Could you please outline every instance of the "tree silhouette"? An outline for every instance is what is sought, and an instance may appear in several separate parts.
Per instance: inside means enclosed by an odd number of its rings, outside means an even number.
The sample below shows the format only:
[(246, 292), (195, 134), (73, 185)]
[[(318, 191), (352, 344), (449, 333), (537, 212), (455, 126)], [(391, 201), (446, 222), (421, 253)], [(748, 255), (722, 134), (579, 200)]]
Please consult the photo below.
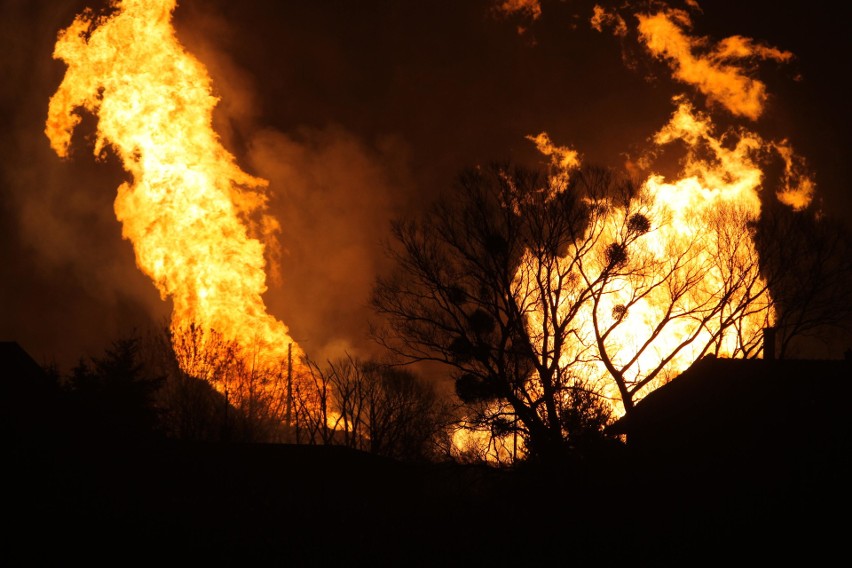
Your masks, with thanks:
[(437, 391), (434, 384), (427, 382), (411, 372), (382, 363), (345, 356), (321, 366), (308, 360), (309, 377), (301, 377), (296, 387), (296, 412), (299, 441), (315, 444), (337, 444), (404, 461), (424, 461), (437, 458), (448, 445), (444, 439), (448, 436), (449, 410), (443, 398)]
[(87, 361), (82, 358), (64, 382), (74, 419), (72, 425), (84, 428), (83, 436), (106, 437), (116, 440), (131, 441), (159, 434), (160, 414), (155, 402), (157, 393), (164, 383), (165, 377), (151, 374), (141, 360), (141, 338), (134, 334), (128, 337), (117, 339), (106, 349), (103, 355)]
[(170, 410), (172, 432), (183, 438), (197, 438), (241, 442), (277, 442), (286, 439), (286, 375), (284, 367), (268, 367), (256, 365), (250, 348), (228, 340), (215, 330), (192, 324), (184, 327), (171, 329), (167, 332), (166, 357), (172, 364), (163, 402)]
[(761, 266), (771, 289), (777, 316), (775, 324), (778, 357), (783, 358), (802, 351), (801, 343), (811, 340), (828, 343), (840, 336), (848, 338), (852, 328), (852, 238), (847, 227), (837, 219), (811, 210), (795, 211), (775, 205), (765, 210), (757, 227), (758, 244), (761, 255)]
[(145, 363), (158, 374), (166, 378), (157, 395), (157, 404), (160, 409), (161, 427), (166, 436), (172, 439), (192, 441), (221, 441), (227, 430), (227, 419), (229, 412), (224, 396), (216, 390), (212, 384), (203, 378), (193, 376), (181, 367), (177, 353), (185, 355), (192, 352), (192, 347), (198, 345), (201, 330), (194, 327), (177, 335), (166, 327), (152, 329), (145, 339)]

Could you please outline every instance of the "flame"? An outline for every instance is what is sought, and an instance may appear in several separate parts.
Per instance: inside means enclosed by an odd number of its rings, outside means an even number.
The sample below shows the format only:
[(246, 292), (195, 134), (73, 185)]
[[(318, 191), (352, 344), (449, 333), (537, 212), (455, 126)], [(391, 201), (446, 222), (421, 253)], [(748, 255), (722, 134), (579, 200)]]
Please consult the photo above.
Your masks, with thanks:
[[(678, 178), (671, 181), (652, 171), (643, 182), (636, 200), (646, 203), (644, 211), (657, 225), (637, 243), (645, 261), (654, 266), (666, 266), (666, 258), (689, 258), (672, 273), (674, 280), (682, 280), (690, 274), (701, 275), (701, 286), (675, 304), (663, 288), (652, 291), (621, 314), (606, 349), (616, 354), (617, 363), (624, 366), (626, 382), (642, 387), (634, 402), (693, 363), (720, 330), (719, 321), (738, 321), (716, 341), (716, 354), (726, 356), (753, 354), (762, 329), (775, 321), (769, 289), (760, 274), (758, 255), (748, 227), (760, 217), (764, 159), (775, 156), (785, 164), (777, 199), (795, 209), (804, 209), (812, 201), (815, 185), (802, 158), (795, 153), (788, 141), (768, 141), (744, 127), (718, 135), (709, 115), (698, 112), (684, 95), (675, 97), (676, 108), (669, 121), (651, 138), (656, 149), (680, 142), (687, 150)], [(757, 60), (790, 61), (794, 54), (736, 34), (716, 42), (689, 34), (693, 21), (686, 10), (668, 8), (654, 13), (634, 13), (638, 39), (650, 55), (667, 63), (675, 80), (688, 85), (705, 95), (710, 107), (721, 107), (733, 115), (755, 121), (762, 116), (769, 96), (764, 83), (750, 75), (752, 63)], [(695, 306), (719, 304), (713, 297), (724, 290), (733, 293), (715, 323), (686, 318), (668, 324), (655, 338), (652, 334), (668, 309), (674, 308), (674, 313), (688, 313)], [(590, 24), (597, 32), (608, 26), (616, 37), (627, 37), (626, 20), (616, 11), (594, 6)], [(615, 310), (635, 294), (637, 283), (627, 279), (612, 286), (617, 292), (608, 295), (601, 311)], [(617, 231), (627, 212), (612, 214), (610, 227), (604, 229), (600, 247), (615, 241)], [(658, 152), (653, 151), (627, 167), (633, 172), (652, 169)], [(590, 377), (605, 377), (606, 371), (599, 362), (592, 362), (586, 371)], [(661, 367), (660, 378), (643, 385), (642, 374)], [(739, 291), (726, 290), (726, 281), (733, 279), (749, 284)], [(686, 2), (689, 8), (700, 11), (697, 2)], [(588, 308), (582, 316), (589, 322), (593, 315)], [(678, 349), (684, 338), (691, 338), (686, 348)], [(677, 355), (666, 363), (665, 357), (673, 352)], [(598, 250), (597, 258), (606, 257)]]
[(53, 56), (69, 66), (61, 84), (50, 100), (45, 132), (55, 153), (67, 158), (75, 127), (81, 122), (81, 109), (98, 116), (94, 154), (101, 157), (108, 148), (118, 155), (132, 180), (120, 185), (114, 207), (124, 237), (132, 242), (138, 267), (154, 281), (163, 299), (173, 301), (172, 330), (179, 330), (194, 325), (213, 330), (227, 341), (237, 342), (252, 359), (254, 367), (274, 365), (287, 358), (289, 344), (298, 352), (286, 326), (267, 312), (262, 296), (266, 289), (265, 245), (278, 229), (277, 222), (265, 213), (267, 181), (243, 172), (212, 129), (213, 110), (217, 103), (206, 67), (181, 46), (171, 22), (176, 0), (113, 0), (110, 16), (97, 16), (90, 10), (83, 11), (58, 37)]
[(566, 146), (558, 146), (554, 144), (546, 132), (542, 132), (535, 136), (527, 136), (526, 138), (536, 144), (536, 147), (539, 152), (550, 158), (553, 173), (550, 177), (552, 185), (556, 187), (560, 187), (567, 185), (571, 171), (579, 167), (581, 163), (581, 155), (575, 150)]
[(773, 143), (773, 147), (784, 162), (784, 170), (782, 186), (776, 194), (779, 201), (797, 211), (807, 208), (812, 202), (816, 184), (810, 175), (804, 159), (796, 154), (787, 140)]
[[(764, 177), (757, 160), (765, 143), (754, 133), (741, 131), (735, 144), (730, 148), (715, 132), (709, 116), (699, 114), (685, 99), (680, 101), (670, 120), (654, 137), (656, 145), (667, 145), (679, 141), (687, 145), (687, 153), (679, 179), (669, 181), (659, 174), (651, 174), (642, 185), (641, 197), (650, 201), (649, 217), (661, 223), (641, 239), (641, 246), (654, 264), (666, 265), (672, 255), (688, 254), (688, 261), (678, 266), (671, 278), (677, 280), (699, 273), (704, 282), (676, 304), (675, 312), (687, 313), (704, 305), (714, 305), (730, 279), (750, 279), (753, 286), (736, 292), (726, 300), (726, 309), (733, 311), (748, 301), (751, 307), (741, 315), (723, 313), (712, 321), (701, 324), (694, 317), (671, 322), (630, 368), (632, 381), (639, 382), (643, 369), (654, 369), (688, 337), (696, 338), (664, 366), (661, 381), (671, 378), (692, 364), (715, 334), (720, 332), (719, 322), (733, 315), (739, 323), (723, 332), (717, 355), (734, 356), (743, 352), (746, 342), (754, 343), (765, 326), (773, 324), (774, 316), (767, 286), (759, 273), (758, 254), (747, 227), (759, 217), (761, 209), (759, 193)], [(673, 303), (666, 288), (658, 288), (632, 307), (612, 339), (629, 353), (635, 352), (650, 335), (656, 323), (664, 320)], [(610, 299), (613, 308), (632, 293), (630, 282), (624, 282), (620, 293)], [(661, 383), (657, 380), (643, 390), (647, 393)], [(716, 241), (721, 230), (721, 237), (733, 240), (721, 244)], [(744, 293), (754, 293), (754, 298), (742, 298)], [(718, 262), (724, 256), (726, 263)]]
[[(742, 36), (732, 36), (724, 39), (707, 50), (708, 41), (704, 38), (691, 37), (686, 31), (692, 26), (689, 14), (682, 10), (671, 9), (655, 14), (636, 14), (640, 39), (653, 56), (666, 60), (672, 69), (674, 78), (695, 87), (712, 102), (720, 104), (733, 114), (754, 120), (761, 116), (767, 97), (765, 84), (748, 76), (743, 68), (737, 65), (738, 61), (754, 59), (767, 59), (783, 62), (792, 59), (792, 53), (760, 44)], [(602, 12), (596, 9), (592, 22), (593, 27), (600, 30)]]
[(521, 14), (533, 20), (537, 20), (541, 15), (541, 8), (539, 0), (497, 0), (498, 4), (495, 8), (498, 12), (506, 15)]
[(598, 5), (593, 6), (593, 14), (590, 22), (593, 29), (599, 32), (603, 31), (604, 27), (611, 27), (613, 34), (619, 37), (625, 37), (628, 33), (628, 29), (627, 24), (621, 15), (614, 11), (609, 11)]
[[(770, 153), (783, 161), (784, 169), (777, 199), (796, 210), (810, 206), (815, 187), (804, 159), (797, 155), (787, 140), (769, 142), (745, 127), (718, 134), (709, 115), (698, 112), (684, 95), (674, 98), (676, 108), (667, 123), (651, 138), (655, 149), (636, 162), (628, 160), (627, 169), (632, 174), (653, 168), (658, 149), (680, 142), (687, 149), (677, 178), (670, 180), (658, 173), (649, 173), (631, 202), (623, 205), (603, 198), (591, 203), (606, 211), (588, 230), (598, 232), (598, 237), (575, 245), (592, 247), (554, 260), (557, 266), (541, 267), (532, 251), (527, 253), (515, 276), (515, 286), (525, 294), (525, 303), (536, 307), (526, 312), (532, 337), (557, 337), (554, 321), (564, 322), (569, 311), (577, 309), (559, 359), (560, 366), (609, 398), (617, 415), (626, 412), (622, 395), (600, 353), (604, 350), (625, 382), (633, 403), (682, 372), (707, 352), (720, 356), (753, 356), (759, 353), (763, 329), (774, 324), (775, 314), (769, 288), (760, 273), (759, 256), (749, 227), (760, 218), (764, 160)], [(651, 55), (668, 63), (674, 79), (693, 87), (706, 96), (708, 103), (755, 122), (763, 114), (768, 97), (765, 84), (749, 76), (747, 64), (754, 60), (790, 61), (794, 54), (735, 35), (715, 43), (687, 34), (693, 23), (685, 10), (670, 9), (654, 14), (635, 14), (639, 40)], [(631, 255), (640, 256), (644, 271), (613, 278), (597, 306), (562, 289), (565, 275), (577, 276), (570, 266), (581, 257), (587, 283), (606, 270), (608, 245), (619, 242), (633, 212), (639, 211), (650, 223), (650, 230), (632, 244)], [(551, 186), (564, 189), (581, 164), (581, 155), (570, 147), (554, 144), (547, 132), (526, 136), (549, 161)], [(485, 446), (488, 461), (502, 461), (488, 429), (474, 427), (454, 433), (454, 447)], [(620, 40), (629, 36), (628, 22), (616, 11), (594, 5), (589, 25), (601, 33), (607, 27)], [(560, 318), (550, 316), (551, 302), (535, 295), (558, 290)], [(532, 399), (544, 395), (544, 388), (534, 375), (528, 388)], [(542, 288), (535, 284), (540, 274), (552, 274), (550, 285)], [(666, 280), (688, 292), (679, 297)], [(701, 11), (695, 0), (686, 0), (687, 7)], [(550, 347), (544, 344), (539, 355), (546, 356)], [(607, 332), (596, 335), (595, 322)]]
[(477, 424), (473, 424), (462, 421), (457, 428), (453, 430), (451, 437), (452, 447), (452, 454), (454, 458), (463, 461), (469, 460), (478, 461), (483, 461), (494, 464), (510, 464), (526, 457), (526, 449), (523, 444), (523, 440), (518, 436), (497, 437), (492, 435), (490, 431)]
[[(747, 227), (759, 218), (761, 210), (760, 190), (764, 179), (760, 161), (768, 149), (776, 148), (789, 165), (792, 155), (785, 145), (767, 142), (755, 133), (744, 130), (718, 135), (709, 116), (699, 112), (684, 98), (678, 97), (671, 119), (652, 138), (657, 147), (682, 142), (687, 150), (679, 177), (673, 181), (653, 172), (645, 179), (635, 197), (626, 205), (600, 201), (608, 213), (588, 230), (601, 232), (591, 251), (583, 253), (585, 269), (592, 279), (606, 269), (606, 247), (617, 240), (631, 213), (639, 210), (651, 223), (651, 229), (632, 245), (631, 254), (640, 258), (647, 275), (638, 278), (630, 274), (613, 279), (598, 308), (586, 302), (573, 321), (579, 323), (575, 343), (562, 354), (562, 362), (597, 384), (616, 402), (616, 412), (623, 413), (620, 396), (600, 358), (583, 357), (594, 343), (594, 320), (613, 328), (603, 344), (629, 385), (637, 385), (635, 401), (684, 370), (708, 350), (721, 357), (754, 354), (763, 329), (775, 321), (769, 289), (760, 274), (757, 251)], [(807, 178), (797, 178), (799, 190), (791, 189), (777, 195), (783, 201), (806, 202), (814, 184)], [(528, 281), (537, 271), (534, 257), (530, 254), (516, 277), (522, 290), (536, 289)], [(546, 134), (534, 138), (543, 154), (550, 156), (553, 167), (563, 163)], [(687, 294), (674, 298), (670, 287), (653, 285), (666, 279), (676, 282), (694, 281)], [(541, 314), (532, 313), (529, 322), (534, 330), (547, 325)], [(559, 176), (568, 177), (579, 163), (571, 161)], [(644, 378), (653, 370), (657, 377), (646, 383)], [(738, 289), (731, 286), (732, 281), (747, 284)], [(647, 274), (657, 271), (649, 282)], [(564, 262), (573, 261), (570, 253)]]

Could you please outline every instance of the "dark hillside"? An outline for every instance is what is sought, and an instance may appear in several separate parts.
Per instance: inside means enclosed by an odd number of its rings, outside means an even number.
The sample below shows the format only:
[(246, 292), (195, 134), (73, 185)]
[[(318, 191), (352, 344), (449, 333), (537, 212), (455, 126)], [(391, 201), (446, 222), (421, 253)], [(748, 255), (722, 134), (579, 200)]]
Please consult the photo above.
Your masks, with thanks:
[[(726, 400), (685, 381), (708, 373), (698, 367), (646, 402), (656, 418), (647, 427), (659, 435), (584, 462), (544, 467), (522, 466), (513, 471), (454, 464), (406, 464), (335, 446), (187, 443), (150, 438), (117, 444), (114, 436), (97, 436), (76, 427), (55, 384), (26, 364), (2, 378), (2, 426), (4, 485), (3, 566), (100, 565), (117, 566), (179, 562), (247, 566), (335, 566), (340, 564), (396, 566), (523, 566), (543, 563), (652, 566), (682, 566), (739, 560), (767, 561), (798, 559), (816, 566), (842, 549), (849, 499), (848, 418), (829, 412), (832, 431), (819, 433), (824, 424), (797, 418), (801, 428), (779, 440), (777, 427), (743, 438), (751, 454), (731, 436), (724, 445), (697, 425), (711, 423), (710, 433), (753, 432), (752, 424), (736, 413), (719, 416), (711, 411)], [(843, 409), (845, 400), (825, 400), (824, 409)], [(800, 387), (793, 400), (813, 405)], [(734, 368), (721, 383), (730, 393)], [(671, 396), (671, 408), (659, 402)], [(754, 406), (737, 398), (736, 405)]]

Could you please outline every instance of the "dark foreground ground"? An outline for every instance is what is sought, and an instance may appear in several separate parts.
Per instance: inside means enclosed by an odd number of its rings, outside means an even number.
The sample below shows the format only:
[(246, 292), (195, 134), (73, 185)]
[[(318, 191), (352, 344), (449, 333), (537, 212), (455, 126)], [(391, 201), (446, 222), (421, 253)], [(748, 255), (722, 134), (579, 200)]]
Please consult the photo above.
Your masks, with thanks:
[(695, 472), (687, 465), (662, 470), (641, 465), (625, 456), (601, 458), (597, 463), (567, 468), (528, 468), (513, 472), (448, 465), (405, 465), (337, 447), (262, 445), (200, 445), (163, 443), (127, 446), (94, 444), (24, 446), (11, 441), (4, 448), (2, 566), (62, 566), (71, 564), (121, 566), (188, 562), (192, 565), (287, 566), (385, 565), (390, 566), (473, 566), (592, 565), (691, 566), (788, 560), (819, 566), (845, 550), (848, 542), (848, 468), (830, 469), (823, 463), (766, 476), (726, 471)]
[[(760, 421), (761, 428), (746, 431), (730, 412), (716, 412), (708, 440), (699, 443), (692, 430), (673, 428), (674, 417), (657, 425), (656, 439), (675, 439), (680, 445), (610, 448), (583, 462), (547, 467), (521, 467), (513, 471), (448, 464), (405, 464), (338, 447), (177, 443), (163, 441), (131, 442), (120, 433), (80, 427), (81, 415), (65, 412), (53, 386), (21, 366), (14, 376), (0, 376), (0, 497), (0, 567), (129, 566), (537, 566), (623, 566), (832, 565), (849, 557), (852, 434), (846, 410), (852, 378), (842, 366), (835, 386), (806, 397), (801, 389), (782, 389), (803, 404), (774, 403), (770, 408), (783, 410), (783, 421)], [(699, 390), (688, 417), (711, 405), (710, 397)], [(681, 414), (690, 398), (681, 393), (674, 402)], [(739, 405), (751, 416), (755, 405)]]

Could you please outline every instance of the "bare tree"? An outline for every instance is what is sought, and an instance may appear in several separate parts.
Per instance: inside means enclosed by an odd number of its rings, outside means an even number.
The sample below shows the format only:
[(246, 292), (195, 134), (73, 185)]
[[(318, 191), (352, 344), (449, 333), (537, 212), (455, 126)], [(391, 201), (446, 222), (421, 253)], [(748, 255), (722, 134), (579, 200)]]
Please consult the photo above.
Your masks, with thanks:
[(170, 438), (194, 441), (216, 441), (222, 438), (225, 427), (228, 410), (221, 394), (206, 380), (191, 375), (181, 368), (176, 353), (185, 353), (198, 342), (198, 338), (192, 338), (192, 334), (201, 332), (197, 329), (186, 330), (178, 340), (177, 344), (172, 342), (173, 335), (166, 326), (152, 330), (144, 338), (144, 353), (147, 365), (166, 379), (158, 394), (157, 401), (164, 432)]
[[(519, 432), (531, 453), (544, 456), (561, 450), (567, 437), (559, 411), (570, 390), (587, 388), (582, 379), (571, 372), (573, 364), (591, 357), (590, 347), (571, 339), (578, 327), (571, 324), (591, 297), (592, 287), (583, 284), (576, 274), (576, 263), (564, 255), (571, 246), (578, 262), (602, 235), (586, 229), (599, 209), (582, 200), (578, 191), (559, 191), (540, 173), (498, 166), (488, 170), (472, 170), (462, 174), (454, 200), (441, 201), (421, 219), (397, 221), (392, 227), (397, 247), (389, 249), (399, 270), (378, 282), (372, 303), (388, 325), (375, 330), (377, 339), (391, 351), (411, 361), (436, 360), (452, 368), (458, 397), (472, 405), (468, 423), (493, 430), (498, 435)], [(588, 193), (612, 189), (598, 179), (586, 178)]]
[[(592, 299), (590, 313), (595, 344), (595, 354), (618, 389), (625, 411), (629, 412), (637, 400), (684, 369), (689, 364), (706, 354), (756, 358), (761, 353), (763, 329), (770, 323), (770, 301), (767, 282), (762, 278), (758, 255), (753, 243), (755, 217), (747, 208), (734, 204), (719, 204), (709, 212), (701, 212), (689, 220), (694, 231), (676, 238), (655, 239), (654, 232), (669, 229), (665, 212), (654, 206), (645, 214), (629, 213), (628, 205), (609, 209), (608, 214), (618, 225), (617, 237), (605, 247), (603, 261), (578, 264), (583, 281), (590, 284)], [(642, 316), (630, 318), (638, 310)], [(630, 225), (642, 225), (639, 231)]]
[(307, 443), (338, 444), (406, 461), (424, 460), (438, 456), (442, 436), (447, 436), (448, 416), (446, 406), (434, 386), (410, 372), (385, 364), (346, 356), (330, 362), (323, 367), (314, 362), (308, 362), (309, 376), (300, 381), (297, 390), (297, 418), (301, 440)]
[(307, 372), (299, 376), (293, 387), (294, 424), (293, 425), (295, 440), (297, 444), (333, 444), (335, 431), (333, 420), (333, 411), (330, 406), (331, 394), (330, 382), (323, 369), (315, 361), (305, 360), (305, 366)]
[(846, 226), (836, 218), (808, 209), (800, 211), (774, 206), (766, 210), (760, 220), (757, 234), (763, 272), (771, 288), (777, 318), (775, 323), (778, 358), (783, 358), (795, 354), (798, 344), (816, 341), (827, 345), (840, 336), (849, 341), (852, 330), (852, 236)]
[(172, 437), (184, 439), (276, 442), (286, 438), (286, 366), (274, 367), (256, 365), (251, 349), (232, 341), (225, 340), (218, 332), (192, 324), (182, 328), (171, 328), (151, 343), (158, 343), (160, 367), (166, 370), (167, 381), (160, 398)]
[(409, 461), (437, 458), (448, 434), (447, 426), (451, 419), (446, 399), (438, 392), (434, 383), (427, 382), (409, 371), (389, 365), (375, 362), (367, 362), (360, 364), (368, 392), (363, 402), (366, 407), (365, 436), (369, 441), (369, 452)]

